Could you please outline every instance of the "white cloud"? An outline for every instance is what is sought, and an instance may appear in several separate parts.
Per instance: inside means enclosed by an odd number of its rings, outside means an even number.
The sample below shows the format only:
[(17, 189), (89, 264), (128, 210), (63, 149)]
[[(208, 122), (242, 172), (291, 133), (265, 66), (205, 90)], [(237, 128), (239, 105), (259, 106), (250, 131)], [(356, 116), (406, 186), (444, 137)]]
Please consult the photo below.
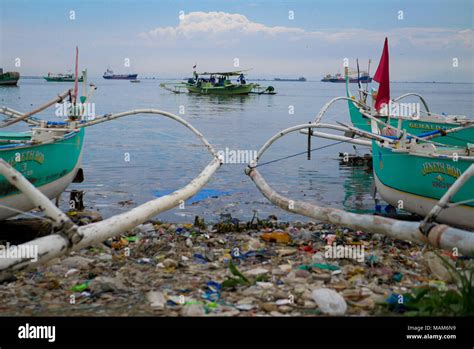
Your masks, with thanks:
[[(276, 72), (290, 76), (304, 75), (311, 76), (320, 76), (341, 69), (343, 58), (348, 57), (352, 65), (357, 57), (363, 65), (370, 58), (375, 65), (378, 61), (385, 37), (389, 38), (393, 77), (397, 80), (428, 80), (433, 79), (450, 81), (471, 79), (473, 68), (474, 30), (464, 29), (433, 27), (408, 27), (384, 29), (339, 28), (314, 30), (283, 26), (270, 26), (256, 22), (241, 14), (220, 12), (192, 12), (184, 15), (176, 26), (158, 27), (138, 35), (142, 40), (135, 40), (134, 45), (146, 47), (150, 53), (150, 62), (143, 62), (143, 66), (151, 67), (157, 71), (175, 72), (181, 75), (186, 68), (198, 61), (200, 69), (232, 69), (234, 57), (238, 57), (242, 66), (246, 68), (253, 67), (256, 75), (273, 76)], [(454, 71), (452, 67), (452, 57), (458, 57), (461, 64)], [(155, 52), (166, 52), (158, 61), (154, 57)]]
[(256, 35), (261, 34), (269, 36), (275, 36), (279, 34), (289, 34), (302, 35), (306, 33), (303, 29), (280, 26), (268, 27), (263, 24), (250, 21), (246, 16), (239, 14), (233, 14), (222, 12), (192, 12), (188, 14), (185, 14), (176, 27), (159, 27), (144, 33), (139, 34), (140, 37), (151, 39), (170, 39), (185, 38), (189, 39), (201, 37), (205, 35), (212, 37), (229, 34), (234, 35)]
[(150, 43), (158, 45), (171, 43), (184, 40), (199, 40), (199, 45), (203, 45), (206, 39), (213, 47), (220, 46), (229, 46), (229, 40), (234, 44), (242, 39), (249, 40), (262, 38), (266, 40), (273, 38), (279, 40), (285, 40), (289, 42), (306, 41), (320, 41), (331, 44), (341, 44), (357, 42), (380, 45), (385, 36), (389, 36), (391, 46), (404, 45), (408, 44), (417, 48), (438, 49), (450, 47), (472, 48), (474, 44), (474, 32), (470, 29), (432, 28), (399, 28), (388, 31), (380, 31), (361, 29), (352, 29), (313, 31), (308, 31), (301, 28), (281, 26), (269, 26), (249, 20), (245, 15), (222, 12), (191, 12), (183, 15), (176, 27), (158, 27), (147, 32), (140, 33), (139, 37)]

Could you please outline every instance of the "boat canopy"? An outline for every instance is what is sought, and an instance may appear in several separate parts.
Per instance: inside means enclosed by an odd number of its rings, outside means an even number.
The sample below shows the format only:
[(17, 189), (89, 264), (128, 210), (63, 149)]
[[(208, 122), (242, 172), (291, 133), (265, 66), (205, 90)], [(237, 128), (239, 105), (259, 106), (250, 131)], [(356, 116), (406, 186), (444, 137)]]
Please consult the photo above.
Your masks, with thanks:
[(245, 72), (249, 71), (250, 69), (246, 70), (237, 71), (223, 72), (210, 72), (196, 73), (199, 75), (214, 75), (231, 76), (239, 76)]

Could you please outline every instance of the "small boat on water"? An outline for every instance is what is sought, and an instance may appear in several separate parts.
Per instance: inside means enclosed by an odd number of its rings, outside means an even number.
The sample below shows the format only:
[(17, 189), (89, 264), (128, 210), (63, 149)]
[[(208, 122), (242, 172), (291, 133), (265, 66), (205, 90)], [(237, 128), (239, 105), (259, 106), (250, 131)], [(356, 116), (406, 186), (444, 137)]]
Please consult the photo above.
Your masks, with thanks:
[(103, 76), (104, 79), (117, 80), (137, 80), (137, 78), (138, 74), (115, 74), (112, 70), (108, 69), (107, 69)]
[[(228, 96), (237, 95), (260, 94), (276, 94), (275, 89), (271, 86), (264, 86), (254, 83), (247, 83), (244, 75), (244, 71), (216, 72), (210, 72), (198, 73), (194, 70), (193, 77), (182, 83), (163, 83), (159, 86), (174, 93), (182, 93), (184, 92), (207, 95), (223, 95)], [(231, 77), (238, 77), (236, 82), (231, 82)]]
[(133, 79), (135, 80), (130, 80), (131, 83), (140, 83), (141, 81), (137, 79)]
[[(75, 76), (71, 73), (61, 74), (63, 73), (56, 74), (48, 73), (48, 75), (43, 77), (45, 80), (49, 82), (74, 82), (75, 80)], [(83, 76), (82, 76), (78, 78), (78, 82), (83, 82)]]
[[(186, 84), (187, 90), (191, 93), (222, 95), (242, 95), (249, 94), (256, 84), (246, 82), (243, 71), (235, 71), (231, 72), (214, 72), (194, 73), (194, 77), (188, 80)], [(238, 84), (231, 81), (231, 76), (238, 76)]]
[[(362, 71), (364, 72), (361, 72), (360, 76), (351, 76), (347, 79), (340, 73), (338, 73), (334, 75), (328, 74), (320, 81), (325, 82), (342, 83), (346, 83), (346, 79), (349, 83), (370, 83), (372, 80), (368, 72)], [(346, 66), (346, 70), (347, 72), (347, 68)]]
[(4, 72), (2, 67), (1, 69), (0, 67), (0, 86), (16, 86), (21, 75), (17, 72)]
[[(474, 128), (463, 128), (460, 126), (474, 125), (474, 119), (470, 119), (463, 115), (443, 115), (432, 113), (423, 97), (416, 93), (407, 93), (395, 99), (390, 99), (389, 72), (388, 40), (386, 39), (382, 56), (379, 65), (383, 71), (378, 69), (374, 79), (380, 83), (379, 91), (373, 90), (370, 94), (367, 87), (363, 89), (361, 83), (359, 86), (359, 99), (352, 95), (349, 89), (349, 82), (348, 71), (346, 68), (346, 95), (349, 99), (348, 102), (350, 118), (353, 125), (362, 130), (371, 131), (371, 117), (375, 117), (384, 122), (399, 129), (403, 129), (407, 132), (414, 135), (424, 134), (428, 132), (444, 132), (448, 130), (459, 128), (459, 131), (451, 133), (437, 139), (438, 142), (445, 144), (459, 146), (463, 146), (468, 142), (474, 142)], [(421, 109), (420, 103), (404, 103), (398, 102), (407, 97), (418, 97), (426, 110)], [(372, 100), (371, 106), (367, 101), (369, 94)], [(382, 75), (385, 76), (382, 82)]]

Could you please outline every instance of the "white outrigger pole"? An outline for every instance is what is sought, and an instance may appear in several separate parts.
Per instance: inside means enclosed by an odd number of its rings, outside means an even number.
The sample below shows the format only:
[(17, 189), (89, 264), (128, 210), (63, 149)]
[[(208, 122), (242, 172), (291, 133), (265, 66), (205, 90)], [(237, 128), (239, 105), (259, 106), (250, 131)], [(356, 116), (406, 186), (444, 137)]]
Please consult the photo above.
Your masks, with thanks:
[[(222, 160), (216, 151), (200, 132), (185, 120), (174, 114), (155, 109), (138, 109), (115, 114), (107, 114), (90, 121), (74, 124), (75, 127), (85, 127), (126, 116), (140, 114), (148, 114), (161, 115), (172, 119), (182, 124), (194, 133), (212, 155), (212, 159), (200, 174), (184, 187), (170, 194), (147, 202), (129, 211), (89, 225), (78, 227), (45, 196), (17, 171), (7, 163), (0, 159), (0, 173), (14, 186), (22, 192), (53, 222), (54, 234), (39, 238), (22, 244), (26, 246), (36, 245), (38, 249), (38, 259), (34, 262), (26, 258), (0, 258), (0, 281), (15, 272), (29, 269), (75, 250), (81, 249), (128, 231), (161, 213), (174, 207), (198, 193), (222, 164)], [(22, 117), (21, 113), (11, 110), (7, 110), (13, 118), (20, 118), (24, 121), (29, 119)], [(7, 250), (6, 256), (10, 255)], [(16, 247), (22, 248), (22, 245)]]
[[(258, 170), (258, 162), (269, 147), (280, 138), (290, 133), (298, 131), (317, 137), (336, 140), (354, 144), (369, 146), (373, 143), (370, 139), (392, 143), (397, 141), (378, 134), (367, 132), (342, 124), (338, 125), (324, 124), (320, 122), (324, 114), (333, 103), (340, 100), (353, 100), (347, 97), (337, 97), (325, 104), (313, 123), (299, 125), (288, 128), (279, 132), (269, 139), (259, 150), (255, 160), (250, 163), (245, 172), (250, 177), (257, 187), (268, 200), (277, 206), (289, 212), (299, 214), (320, 221), (359, 230), (382, 234), (397, 239), (432, 245), (438, 248), (449, 250), (456, 248), (460, 252), (466, 255), (472, 255), (474, 251), (474, 233), (466, 230), (451, 227), (447, 225), (433, 223), (432, 221), (441, 210), (446, 207), (449, 200), (474, 174), (474, 167), (470, 167), (452, 186), (431, 213), (427, 216), (427, 221), (418, 222), (404, 221), (373, 215), (352, 213), (339, 209), (319, 206), (299, 200), (293, 200), (278, 193), (268, 184)], [(312, 131), (315, 128), (325, 128), (352, 133), (364, 138), (355, 139), (351, 137)], [(416, 136), (405, 134), (412, 137)]]

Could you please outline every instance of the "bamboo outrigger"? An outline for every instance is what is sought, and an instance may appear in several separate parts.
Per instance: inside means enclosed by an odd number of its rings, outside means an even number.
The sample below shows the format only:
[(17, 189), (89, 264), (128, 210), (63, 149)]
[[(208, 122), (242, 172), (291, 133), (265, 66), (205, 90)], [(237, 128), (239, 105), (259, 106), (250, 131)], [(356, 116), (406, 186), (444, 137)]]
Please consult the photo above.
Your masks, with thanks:
[[(43, 213), (45, 218), (51, 221), (54, 230), (53, 234), (27, 242), (22, 245), (38, 245), (38, 260), (34, 262), (26, 258), (1, 258), (0, 263), (0, 281), (14, 272), (31, 268), (72, 251), (80, 249), (127, 231), (163, 212), (176, 206), (198, 193), (223, 163), (217, 152), (201, 133), (185, 120), (174, 114), (156, 109), (138, 109), (112, 114), (107, 114), (91, 119), (84, 118), (82, 106), (75, 99), (67, 122), (48, 122), (34, 118), (35, 112), (23, 113), (4, 106), (0, 112), (9, 118), (8, 125), (23, 121), (33, 126), (33, 132), (42, 132), (47, 135), (41, 139), (32, 139), (29, 143), (23, 139), (12, 144), (27, 147), (39, 147), (53, 144), (76, 137), (81, 137), (74, 141), (77, 146), (76, 156), (74, 169), (64, 174), (72, 174), (60, 185), (55, 185), (55, 191), (45, 190), (38, 182), (33, 183), (19, 171), (21, 163), (0, 156), (0, 183), (11, 192), (15, 194), (3, 207), (8, 214), (0, 209), (0, 219), (12, 214), (18, 214), (36, 207)], [(82, 140), (85, 128), (94, 125), (123, 117), (137, 114), (160, 115), (178, 122), (190, 130), (211, 154), (212, 159), (199, 175), (184, 187), (168, 195), (147, 202), (129, 211), (89, 225), (78, 227), (50, 201), (64, 190), (71, 181), (79, 163), (82, 150)], [(40, 171), (46, 178), (49, 162), (55, 160), (60, 165), (70, 153), (51, 154), (51, 159)], [(65, 97), (70, 91), (49, 102), (36, 110), (43, 110)], [(84, 82), (84, 95), (79, 99), (83, 104), (90, 96), (95, 87), (88, 93)], [(77, 82), (74, 90), (77, 91)], [(5, 255), (10, 255), (8, 250)]]
[[(474, 151), (468, 143), (461, 147), (450, 147), (436, 141), (449, 134), (474, 127), (470, 124), (446, 130), (415, 135), (388, 124), (376, 117), (367, 116), (371, 123), (371, 132), (341, 123), (337, 125), (321, 123), (323, 116), (332, 105), (338, 101), (348, 101), (352, 103), (360, 103), (348, 97), (335, 97), (323, 106), (313, 122), (294, 126), (278, 132), (264, 144), (258, 152), (255, 160), (247, 167), (246, 172), (266, 198), (274, 204), (290, 212), (303, 215), (324, 222), (386, 235), (399, 239), (431, 244), (444, 249), (456, 248), (463, 253), (469, 255), (474, 254), (474, 222), (473, 218), (474, 206)], [(297, 131), (308, 135), (308, 143), (313, 136), (372, 148), (374, 159), (373, 163), (377, 187), (383, 199), (395, 205), (402, 199), (404, 209), (426, 217), (424, 222), (408, 222), (373, 215), (350, 213), (340, 209), (323, 207), (309, 203), (284, 197), (269, 186), (258, 170), (258, 162), (266, 150), (281, 137)], [(442, 163), (437, 167), (446, 172), (442, 179), (436, 171), (429, 171), (429, 165), (424, 164), (424, 159), (433, 160)], [(445, 186), (429, 189), (419, 176), (424, 176), (427, 183), (434, 180), (445, 182)], [(381, 151), (401, 154), (402, 158), (390, 158), (381, 160)], [(318, 129), (333, 130), (345, 133), (341, 135), (317, 131)], [(400, 181), (392, 171), (394, 166), (403, 177)], [(382, 127), (392, 131), (385, 134), (381, 131)], [(448, 223), (459, 228), (437, 223)], [(384, 187), (395, 189), (387, 192)], [(308, 144), (308, 155), (311, 148)], [(452, 198), (455, 202), (449, 203)], [(424, 165), (426, 170), (422, 173)]]
[(192, 131), (212, 155), (212, 160), (197, 177), (184, 187), (168, 195), (147, 202), (125, 213), (111, 217), (103, 221), (85, 226), (78, 227), (43, 194), (15, 169), (2, 159), (0, 163), (0, 173), (14, 186), (29, 199), (34, 207), (38, 207), (53, 224), (55, 230), (54, 234), (31, 241), (23, 245), (37, 244), (39, 259), (34, 263), (28, 259), (14, 258), (0, 259), (0, 279), (7, 276), (12, 272), (27, 269), (46, 262), (74, 250), (80, 249), (127, 231), (159, 214), (176, 206), (193, 196), (202, 188), (221, 165), (222, 161), (218, 154), (201, 133), (186, 121), (178, 116), (164, 111), (153, 109), (138, 109), (120, 113), (105, 115), (94, 120), (88, 121), (74, 127), (82, 128), (129, 115), (144, 114), (162, 115), (180, 123)]
[[(474, 232), (431, 222), (428, 230), (426, 223), (402, 221), (374, 215), (350, 213), (340, 209), (324, 207), (298, 200), (293, 200), (282, 195), (269, 186), (258, 170), (258, 162), (266, 150), (278, 139), (290, 133), (302, 130), (321, 128), (320, 124), (311, 123), (294, 126), (279, 132), (267, 141), (260, 149), (257, 154), (256, 160), (251, 163), (245, 171), (250, 177), (257, 187), (268, 200), (277, 206), (289, 212), (303, 215), (316, 220), (351, 228), (386, 235), (398, 239), (430, 244), (436, 247), (450, 250), (455, 248), (462, 253), (470, 255), (474, 252)], [(445, 208), (446, 198), (452, 198), (468, 180), (473, 181), (474, 173), (474, 168), (472, 164), (451, 188), (447, 190), (439, 202), (437, 212), (438, 216), (440, 208)], [(323, 134), (323, 138), (338, 139), (330, 137), (336, 135)], [(347, 141), (350, 142), (351, 138), (345, 137)]]

